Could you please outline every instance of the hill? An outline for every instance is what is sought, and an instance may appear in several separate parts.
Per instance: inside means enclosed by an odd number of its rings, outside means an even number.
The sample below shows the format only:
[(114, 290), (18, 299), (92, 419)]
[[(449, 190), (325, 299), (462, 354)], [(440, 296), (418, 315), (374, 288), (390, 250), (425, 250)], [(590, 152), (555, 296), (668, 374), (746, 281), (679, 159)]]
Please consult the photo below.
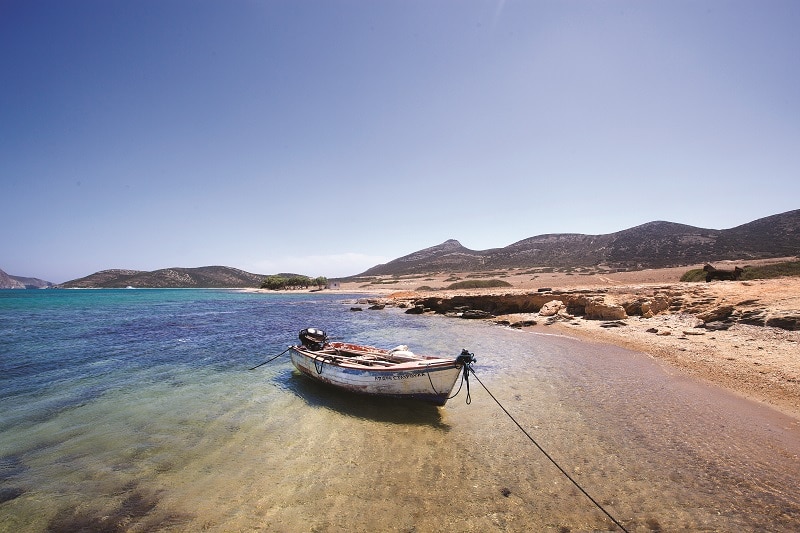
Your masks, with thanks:
[(255, 274), (229, 267), (221, 266), (207, 266), (195, 268), (170, 268), (153, 271), (122, 270), (116, 269), (101, 271), (82, 278), (66, 282), (56, 287), (62, 288), (124, 288), (128, 287), (141, 288), (258, 288), (267, 276), (259, 274)]
[(0, 269), (0, 289), (32, 289), (52, 287), (53, 283), (36, 278), (10, 275)]
[(451, 240), (371, 268), (355, 277), (413, 275), (441, 272), (461, 272), (515, 268), (544, 267), (563, 268), (599, 266), (609, 269), (634, 270), (671, 267), (715, 261), (758, 259), (793, 256), (800, 252), (800, 209), (764, 218), (726, 230), (705, 229), (666, 221), (655, 221), (611, 234), (597, 235), (571, 234), (548, 234), (527, 238), (505, 247), (479, 251), (467, 249), (456, 240)]
[(24, 289), (25, 285), (6, 273), (0, 269), (0, 289)]

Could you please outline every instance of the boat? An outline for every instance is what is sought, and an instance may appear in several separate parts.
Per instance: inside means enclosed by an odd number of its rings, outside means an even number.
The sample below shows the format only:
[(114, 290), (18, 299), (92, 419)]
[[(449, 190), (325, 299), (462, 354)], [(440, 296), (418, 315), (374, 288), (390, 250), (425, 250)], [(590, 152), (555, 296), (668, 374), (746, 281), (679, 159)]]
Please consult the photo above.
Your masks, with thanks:
[(303, 374), (317, 381), (351, 392), (382, 397), (419, 400), (439, 406), (445, 405), (462, 372), (466, 381), (475, 357), (465, 349), (457, 357), (443, 358), (415, 354), (402, 345), (392, 349), (385, 349), (344, 342), (329, 342), (326, 332), (315, 328), (307, 328), (299, 332), (300, 344), (289, 347), (292, 364)]

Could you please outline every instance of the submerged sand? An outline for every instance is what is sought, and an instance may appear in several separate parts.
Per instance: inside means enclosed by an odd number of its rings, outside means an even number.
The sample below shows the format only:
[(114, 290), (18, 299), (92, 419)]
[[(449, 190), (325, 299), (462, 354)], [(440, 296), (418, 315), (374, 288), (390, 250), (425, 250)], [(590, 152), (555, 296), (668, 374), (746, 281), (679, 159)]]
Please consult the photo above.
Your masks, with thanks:
[[(513, 271), (380, 279), (342, 284), (341, 291), (366, 291), (383, 294), (387, 302), (407, 305), (424, 298), (482, 294), (487, 295), (532, 294), (546, 287), (555, 291), (578, 291), (601, 296), (605, 303), (612, 305), (644, 295), (667, 294), (680, 304), (660, 311), (650, 318), (631, 316), (613, 322), (561, 315), (555, 319), (542, 317), (535, 313), (495, 316), (491, 320), (515, 323), (536, 322), (532, 328), (578, 337), (586, 341), (612, 344), (645, 353), (675, 368), (760, 402), (766, 403), (796, 418), (800, 418), (800, 332), (776, 327), (735, 323), (722, 331), (699, 327), (709, 320), (709, 314), (728, 307), (741, 315), (769, 317), (797, 317), (800, 313), (800, 277), (749, 281), (716, 281), (709, 283), (687, 283), (679, 281), (682, 274), (702, 264), (687, 267), (611, 273), (573, 272), (545, 272), (537, 273)], [(446, 290), (455, 279), (477, 278), (502, 279), (512, 287), (494, 289)], [(732, 262), (716, 266), (725, 269), (754, 262)]]

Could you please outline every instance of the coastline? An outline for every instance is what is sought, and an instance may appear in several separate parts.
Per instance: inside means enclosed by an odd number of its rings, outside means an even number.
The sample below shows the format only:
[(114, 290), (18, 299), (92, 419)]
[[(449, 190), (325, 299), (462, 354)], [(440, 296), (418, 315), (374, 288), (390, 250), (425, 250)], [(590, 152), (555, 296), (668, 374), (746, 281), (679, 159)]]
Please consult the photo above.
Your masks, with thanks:
[[(610, 344), (643, 353), (677, 370), (772, 407), (796, 419), (800, 419), (800, 331), (797, 326), (800, 319), (800, 278), (783, 278), (747, 281), (716, 281), (709, 283), (687, 283), (679, 281), (681, 275), (692, 267), (677, 268), (583, 276), (554, 273), (532, 277), (528, 274), (503, 275), (512, 287), (490, 289), (445, 290), (453, 275), (431, 276), (367, 285), (355, 283), (341, 284), (342, 293), (370, 293), (383, 304), (403, 307), (426, 306), (424, 312), (461, 316), (448, 308), (460, 303), (495, 310), (483, 320), (530, 330), (571, 336), (592, 343)], [(600, 302), (592, 318), (589, 313), (573, 313), (577, 302)], [(567, 301), (557, 312), (541, 310), (544, 300)], [(531, 307), (523, 312), (502, 312), (507, 308)], [(423, 284), (435, 290), (416, 290)]]
[(705, 332), (696, 330), (696, 319), (686, 315), (664, 315), (650, 319), (628, 318), (626, 327), (604, 328), (600, 322), (584, 320), (569, 323), (561, 322), (554, 324), (556, 332), (591, 342), (610, 344), (646, 354), (680, 371), (758, 402), (766, 404), (800, 421), (800, 332), (791, 332), (772, 327), (735, 324), (725, 331)]

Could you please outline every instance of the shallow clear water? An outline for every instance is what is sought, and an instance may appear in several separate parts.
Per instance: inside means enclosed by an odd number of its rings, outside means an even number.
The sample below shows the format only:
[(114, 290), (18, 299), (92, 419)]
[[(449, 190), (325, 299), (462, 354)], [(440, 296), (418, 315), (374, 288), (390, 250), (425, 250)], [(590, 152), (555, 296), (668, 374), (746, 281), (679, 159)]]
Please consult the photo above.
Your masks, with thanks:
[(641, 354), (529, 331), (521, 332), (464, 320), (406, 315), (397, 310), (350, 312), (352, 296), (341, 294), (284, 295), (195, 290), (0, 291), (0, 531), (199, 531), (442, 531), (588, 531), (613, 529), (613, 524), (528, 440), (473, 377), (467, 406), (465, 389), (444, 408), (352, 396), (321, 386), (294, 371), (287, 356), (249, 372), (249, 368), (283, 351), (304, 327), (321, 327), (333, 337), (387, 347), (407, 343), (415, 352), (455, 356), (465, 347), (477, 355), (476, 376), (530, 434), (584, 489), (630, 531), (794, 531), (800, 528), (800, 433), (797, 420), (686, 378)]

